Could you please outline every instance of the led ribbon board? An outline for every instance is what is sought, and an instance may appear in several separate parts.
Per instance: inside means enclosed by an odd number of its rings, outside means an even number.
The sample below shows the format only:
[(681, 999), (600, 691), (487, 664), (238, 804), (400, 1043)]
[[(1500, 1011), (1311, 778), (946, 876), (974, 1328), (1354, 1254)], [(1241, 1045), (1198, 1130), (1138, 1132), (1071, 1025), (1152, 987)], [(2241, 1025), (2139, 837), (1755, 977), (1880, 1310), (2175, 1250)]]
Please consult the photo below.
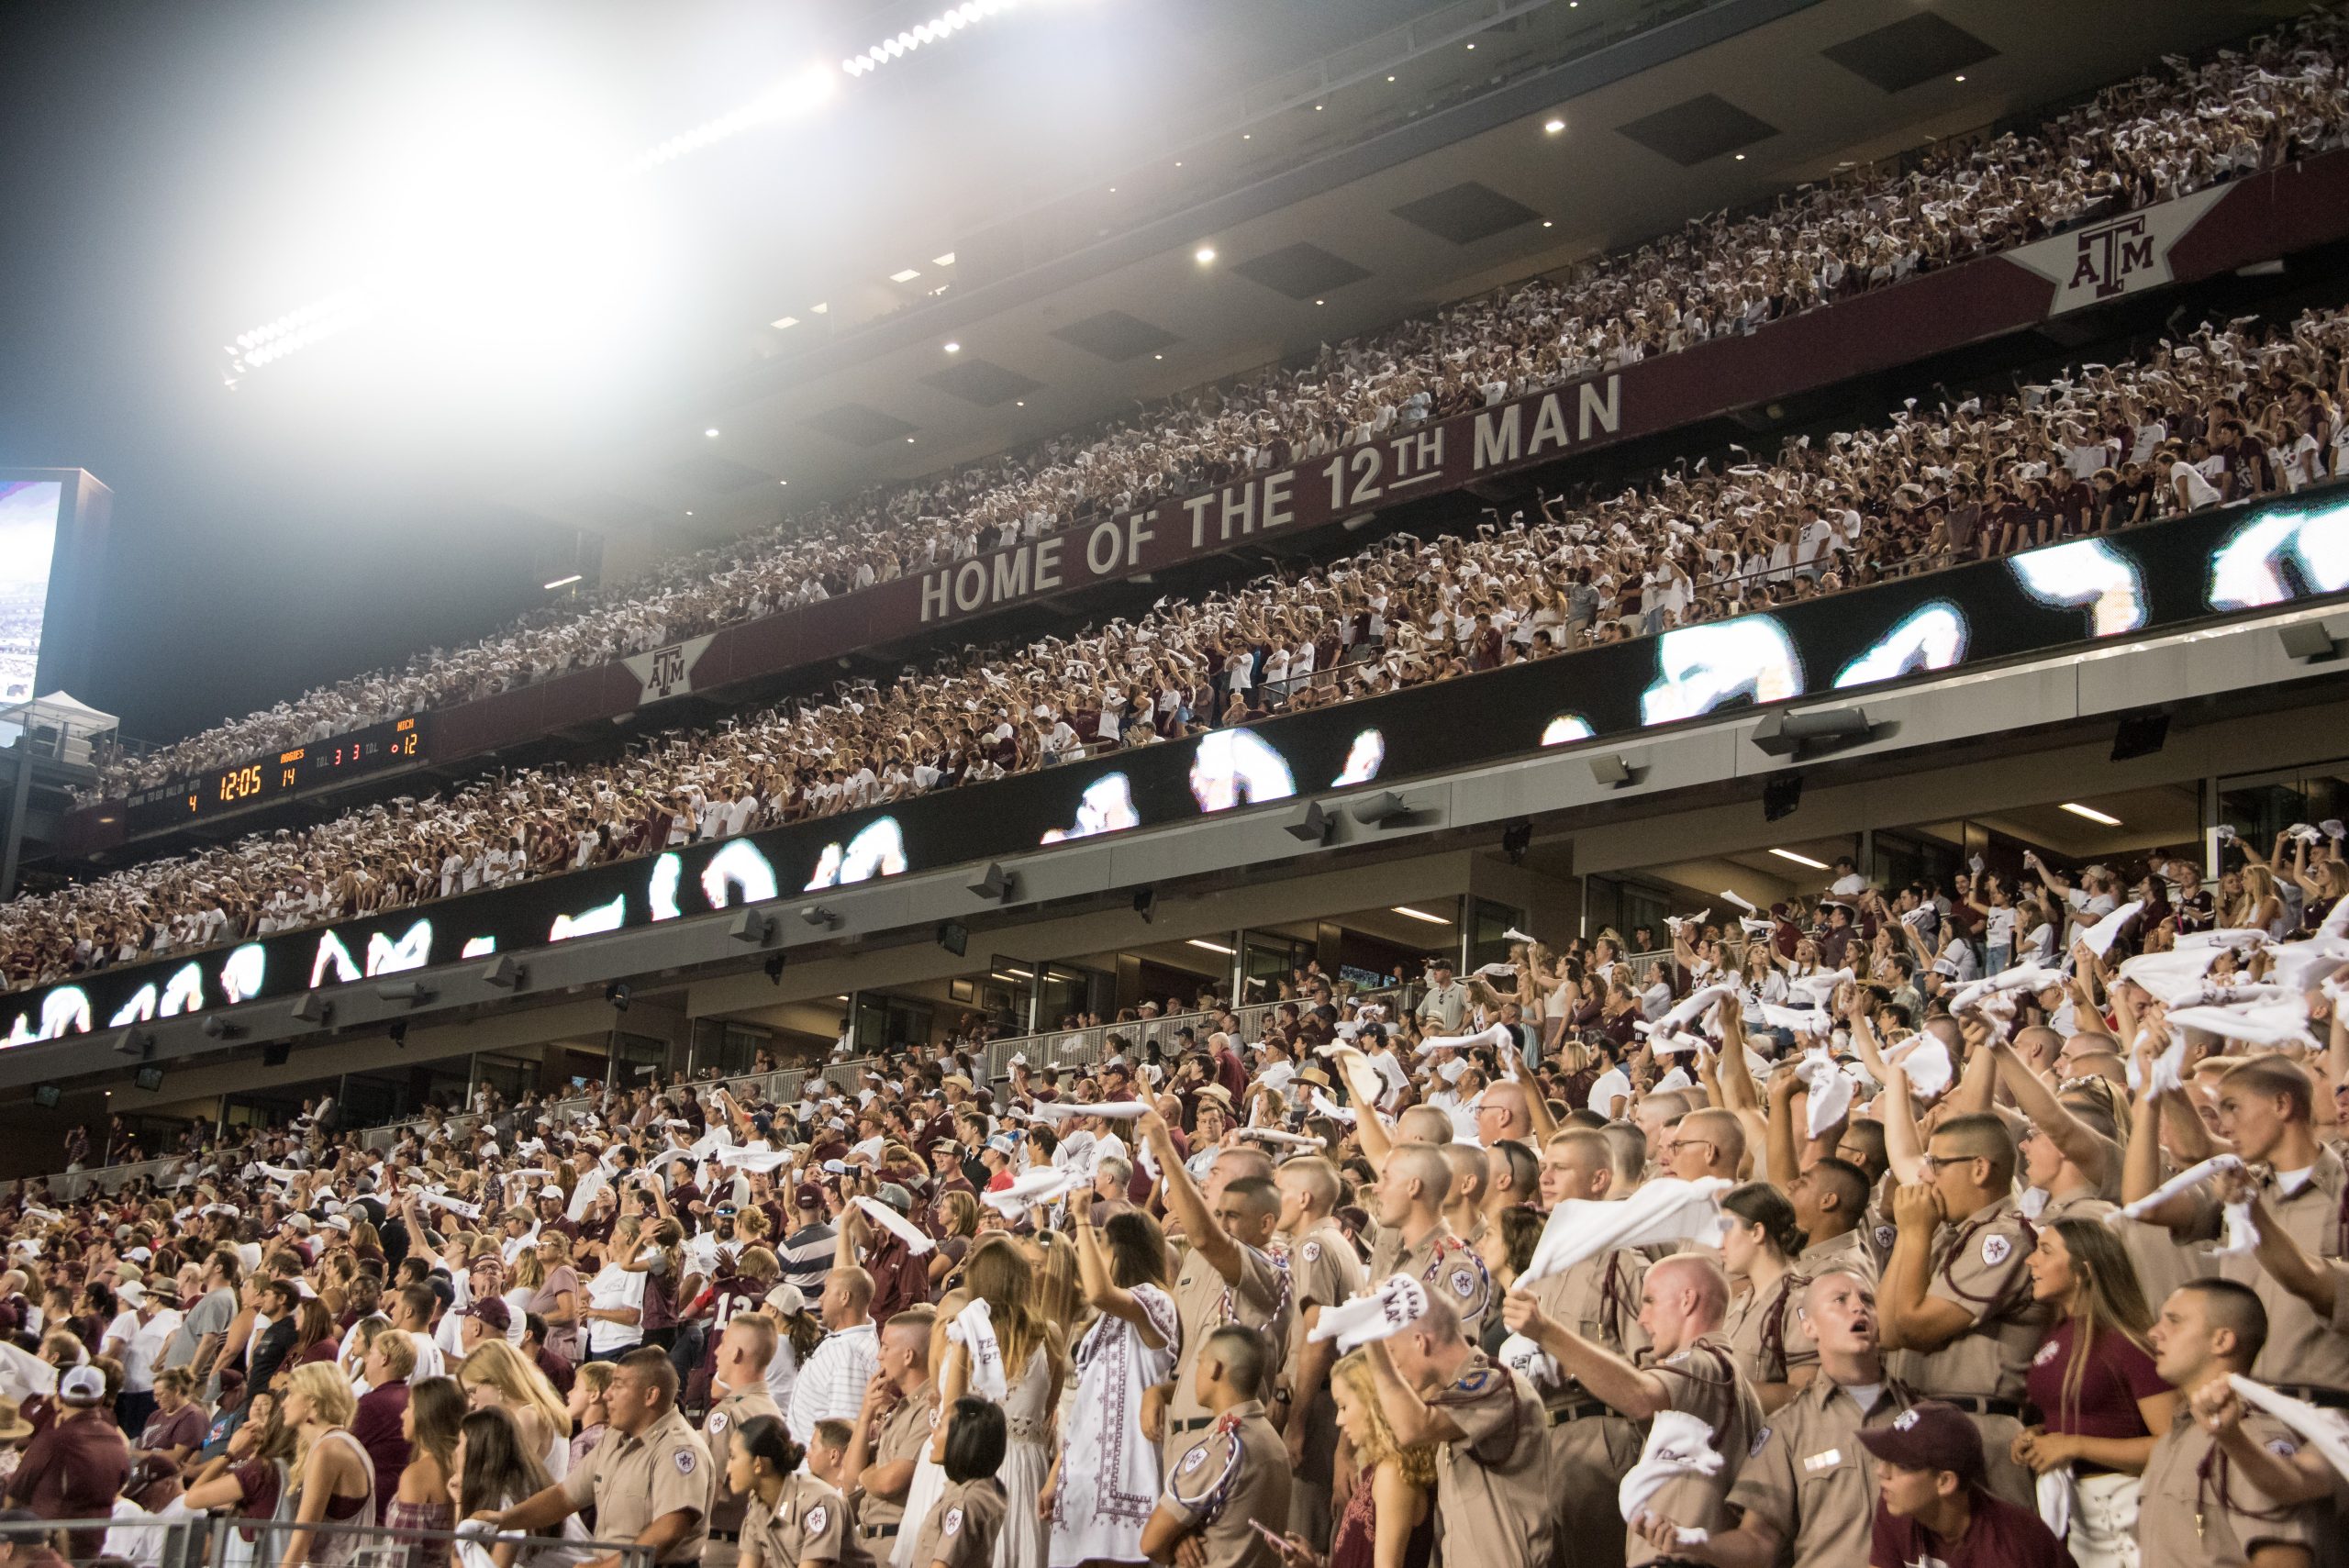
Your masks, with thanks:
[(1295, 800), (1301, 795), (1430, 775), (1587, 740), (1603, 744), (1730, 709), (1887, 684), (2230, 616), (2250, 615), (2349, 591), (2349, 484), (2269, 506), (2226, 508), (1618, 644), (914, 799), (428, 904), (422, 907), (117, 969), (0, 999), (0, 1045), (24, 1045), (145, 1019), (454, 962), (463, 954), (510, 953), (756, 902), (1038, 851), (1052, 844)]

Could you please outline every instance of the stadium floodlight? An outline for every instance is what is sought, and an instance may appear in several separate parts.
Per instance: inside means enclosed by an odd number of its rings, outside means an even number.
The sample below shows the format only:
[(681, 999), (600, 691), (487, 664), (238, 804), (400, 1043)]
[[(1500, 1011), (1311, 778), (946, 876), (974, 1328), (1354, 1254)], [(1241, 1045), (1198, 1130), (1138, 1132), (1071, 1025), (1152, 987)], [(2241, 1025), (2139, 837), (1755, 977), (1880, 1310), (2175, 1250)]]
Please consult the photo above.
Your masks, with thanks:
[(841, 62), (841, 70), (851, 77), (862, 76), (929, 43), (939, 42), (970, 26), (1015, 8), (1019, 0), (967, 0), (963, 3), (926, 22), (901, 32)]
[(818, 65), (807, 68), (755, 99), (675, 137), (665, 139), (623, 163), (618, 172), (625, 176), (640, 173), (751, 129), (806, 113), (828, 100), (836, 87), (836, 77), (829, 68)]

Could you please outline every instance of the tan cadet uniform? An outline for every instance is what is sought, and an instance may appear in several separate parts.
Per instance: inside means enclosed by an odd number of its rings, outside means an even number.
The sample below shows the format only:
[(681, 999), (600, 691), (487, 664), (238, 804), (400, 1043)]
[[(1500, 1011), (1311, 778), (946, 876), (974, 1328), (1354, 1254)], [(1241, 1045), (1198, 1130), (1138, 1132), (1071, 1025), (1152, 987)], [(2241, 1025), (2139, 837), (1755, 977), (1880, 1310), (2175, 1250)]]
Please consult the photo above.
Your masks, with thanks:
[[(2294, 1508), (2278, 1508), (2228, 1463), (2210, 1433), (2196, 1421), (2182, 1396), (2171, 1429), (2157, 1439), (2141, 1482), (2137, 1533), (2142, 1568), (2241, 1568), (2251, 1547), (2266, 1541), (2308, 1545), (2320, 1562), (2326, 1560), (2326, 1543), (2336, 1529), (2326, 1501)], [(2280, 1422), (2259, 1411), (2245, 1412), (2243, 1431), (2269, 1451), (2287, 1457), (2298, 1452), (2301, 1441)]]
[(655, 1560), (662, 1564), (697, 1562), (707, 1546), (711, 1496), (719, 1480), (703, 1439), (674, 1407), (643, 1432), (632, 1437), (611, 1429), (595, 1449), (574, 1465), (560, 1485), (574, 1511), (594, 1506), (599, 1540), (630, 1541), (658, 1519), (673, 1512), (690, 1511), (694, 1520), (685, 1534)]
[(1806, 1247), (1794, 1262), (1795, 1270), (1807, 1280), (1814, 1280), (1830, 1272), (1851, 1272), (1866, 1281), (1873, 1291), (1880, 1278), (1880, 1261), (1870, 1246), (1865, 1226)]
[(1792, 1371), (1817, 1367), (1818, 1352), (1800, 1304), (1809, 1280), (1791, 1268), (1767, 1292), (1749, 1289), (1733, 1301), (1719, 1334), (1736, 1355), (1739, 1370), (1754, 1385), (1790, 1383)]
[(1290, 1513), (1290, 1476), (1284, 1442), (1266, 1418), (1262, 1401), (1250, 1400), (1234, 1407), (1174, 1452), (1159, 1505), (1185, 1524), (1197, 1541), (1208, 1568), (1277, 1568), (1280, 1561), (1252, 1525), (1274, 1529)]
[(772, 1512), (751, 1500), (742, 1520), (741, 1545), (744, 1555), (757, 1550), (763, 1568), (796, 1568), (803, 1562), (813, 1560), (839, 1562), (843, 1557), (849, 1534), (850, 1511), (839, 1491), (810, 1475), (799, 1473), (786, 1477)]
[[(1582, 1568), (1614, 1568), (1621, 1563), (1624, 1534), (1616, 1498), (1620, 1481), (1637, 1462), (1642, 1440), (1632, 1422), (1583, 1390), (1531, 1342), (1515, 1336), (1501, 1347), (1505, 1361), (1531, 1383), (1543, 1403), (1552, 1478), (1557, 1560)], [(1648, 1347), (1635, 1316), (1648, 1260), (1638, 1251), (1619, 1249), (1582, 1261), (1567, 1271), (1532, 1282), (1525, 1287), (1545, 1315), (1593, 1343), (1630, 1360)]]
[(1176, 1285), (1175, 1301), (1181, 1326), (1181, 1340), (1172, 1391), (1166, 1402), (1162, 1452), (1169, 1461), (1213, 1419), (1195, 1396), (1193, 1373), (1208, 1336), (1229, 1323), (1263, 1332), (1275, 1357), (1265, 1372), (1267, 1387), (1277, 1386), (1283, 1363), (1277, 1359), (1287, 1344), (1294, 1296), (1285, 1259), (1241, 1244), (1241, 1278), (1230, 1285), (1195, 1246), (1186, 1252)]
[[(933, 1562), (945, 1562), (949, 1568), (990, 1568), (1008, 1510), (1006, 1495), (996, 1479), (989, 1477), (946, 1485), (920, 1529), (910, 1562), (913, 1568), (930, 1568)], [(783, 1564), (770, 1564), (767, 1568), (784, 1568)]]
[[(927, 1382), (915, 1394), (904, 1396), (882, 1420), (871, 1438), (870, 1464), (882, 1465), (912, 1460), (918, 1464), (922, 1450), (933, 1440), (936, 1416), (933, 1401), (934, 1385)], [(863, 1494), (858, 1514), (858, 1540), (883, 1555), (894, 1551), (910, 1488), (891, 1499), (867, 1491)]]
[[(1705, 1334), (1670, 1357), (1644, 1369), (1664, 1383), (1671, 1409), (1690, 1414), (1712, 1428), (1712, 1446), (1727, 1462), (1718, 1474), (1683, 1473), (1666, 1481), (1648, 1500), (1646, 1508), (1683, 1527), (1721, 1531), (1730, 1523), (1723, 1504), (1740, 1462), (1752, 1452), (1764, 1429), (1764, 1417), (1751, 1384), (1742, 1374), (1734, 1352), (1717, 1332)], [(1643, 1540), (1628, 1539), (1626, 1562), (1635, 1568), (1673, 1555)]]
[(2029, 1366), (2043, 1338), (2047, 1311), (2032, 1300), (2027, 1260), (2036, 1243), (2035, 1230), (2015, 1210), (2012, 1197), (2001, 1197), (1965, 1220), (1943, 1223), (1933, 1237), (1927, 1298), (1953, 1303), (1965, 1311), (1975, 1325), (1934, 1352), (1897, 1351), (1890, 1370), (1922, 1396), (1945, 1400), (1971, 1413), (1984, 1439), (1989, 1490), (2024, 1508), (2035, 1507), (2036, 1480), (2011, 1458), (2012, 1439), (2021, 1429)]
[[(2268, 1316), (2269, 1335), (2251, 1375), (2283, 1391), (2304, 1398), (2311, 1389), (2332, 1401), (2349, 1389), (2349, 1341), (2304, 1303), (2277, 1284), (2252, 1254), (2218, 1259), (2219, 1275), (2254, 1288)], [(2330, 1148), (2321, 1148), (2313, 1170), (2290, 1196), (2284, 1196), (2273, 1173), (2262, 1174), (2257, 1190), (2274, 1216), (2303, 1251), (2321, 1261), (2343, 1257), (2343, 1189), (2349, 1180), (2341, 1157)], [(2206, 1240), (2218, 1236), (2221, 1209), (2208, 1185), (2200, 1191), (2201, 1218), (2188, 1235)]]
[(1459, 1315), (1464, 1336), (1473, 1342), (1478, 1338), (1484, 1314), (1492, 1305), (1496, 1295), (1489, 1272), (1481, 1256), (1457, 1237), (1442, 1219), (1417, 1245), (1405, 1247), (1399, 1227), (1382, 1231), (1364, 1283), (1374, 1287), (1394, 1273), (1407, 1273), (1449, 1302)]
[(1911, 1403), (1908, 1389), (1889, 1381), (1881, 1384), (1873, 1406), (1864, 1414), (1852, 1396), (1822, 1373), (1773, 1416), (1756, 1438), (1757, 1447), (1742, 1463), (1726, 1499), (1731, 1508), (1775, 1527), (1787, 1548), (1780, 1557), (1798, 1564), (1862, 1564), (1867, 1560), (1877, 1485), (1874, 1461), (1857, 1440), (1861, 1429), (1887, 1425)]
[(709, 1526), (714, 1532), (733, 1532), (742, 1528), (748, 1499), (727, 1489), (724, 1478), (730, 1437), (745, 1422), (758, 1416), (782, 1418), (763, 1381), (751, 1389), (730, 1391), (717, 1400), (705, 1418), (702, 1433), (716, 1471)]
[[(1289, 1529), (1304, 1537), (1317, 1551), (1327, 1551), (1331, 1529), (1331, 1503), (1338, 1436), (1332, 1399), (1326, 1380), (1319, 1387), (1289, 1389), (1291, 1400), (1287, 1417), (1292, 1430), (1303, 1429), (1303, 1464), (1292, 1476)], [(1301, 1360), (1307, 1331), (1306, 1310), (1310, 1305), (1327, 1307), (1343, 1303), (1364, 1288), (1364, 1269), (1349, 1240), (1332, 1220), (1326, 1218), (1289, 1249), (1288, 1262), (1296, 1300), (1286, 1364), (1293, 1375)]]
[[(1461, 1430), (1463, 1438), (1439, 1446), (1436, 1515), (1440, 1560), (1451, 1564), (1472, 1563), (1476, 1568), (1546, 1568), (1552, 1560), (1555, 1507), (1540, 1400), (1524, 1376), (1471, 1350), (1451, 1382), (1426, 1394), (1426, 1403)], [(1620, 1538), (1623, 1527), (1617, 1517), (1614, 1531)]]

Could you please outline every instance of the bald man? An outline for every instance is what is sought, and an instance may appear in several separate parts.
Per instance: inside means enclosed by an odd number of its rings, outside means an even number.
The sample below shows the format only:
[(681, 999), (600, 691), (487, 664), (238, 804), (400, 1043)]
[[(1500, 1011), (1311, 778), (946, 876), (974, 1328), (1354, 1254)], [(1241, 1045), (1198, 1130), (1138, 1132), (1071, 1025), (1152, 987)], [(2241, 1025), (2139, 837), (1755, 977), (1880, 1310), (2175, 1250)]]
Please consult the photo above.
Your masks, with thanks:
[(1286, 1413), (1283, 1431), (1292, 1473), (1290, 1529), (1319, 1551), (1326, 1551), (1332, 1526), (1331, 1501), (1338, 1436), (1329, 1373), (1336, 1359), (1335, 1340), (1312, 1341), (1308, 1336), (1324, 1308), (1341, 1304), (1361, 1291), (1364, 1282), (1361, 1262), (1333, 1216), (1341, 1190), (1336, 1169), (1324, 1156), (1305, 1155), (1282, 1162), (1274, 1178), (1282, 1198), (1278, 1235), (1286, 1247), (1295, 1307), (1286, 1370), (1273, 1407), (1276, 1416)]
[(1747, 1146), (1743, 1129), (1737, 1116), (1728, 1110), (1707, 1108), (1688, 1112), (1669, 1128), (1663, 1149), (1665, 1156), (1662, 1173), (1687, 1181), (1712, 1178), (1737, 1181)]
[(1545, 1102), (1519, 1081), (1505, 1079), (1489, 1084), (1478, 1098), (1475, 1109), (1477, 1140), (1487, 1148), (1506, 1140), (1536, 1145), (1557, 1127)]
[(1475, 1145), (1454, 1142), (1440, 1149), (1452, 1171), (1452, 1181), (1443, 1211), (1447, 1226), (1470, 1247), (1477, 1247), (1485, 1234), (1487, 1223), (1485, 1204), (1487, 1173), (1486, 1151)]
[(1471, 1340), (1476, 1337), (1494, 1292), (1489, 1273), (1481, 1257), (1446, 1223), (1445, 1211), (1453, 1181), (1453, 1166), (1444, 1150), (1426, 1144), (1400, 1142), (1390, 1151), (1374, 1191), (1380, 1232), (1367, 1278), (1375, 1283), (1397, 1273), (1408, 1273), (1453, 1307)]
[[(1526, 1376), (1542, 1401), (1554, 1489), (1556, 1539), (1578, 1568), (1620, 1568), (1626, 1538), (1616, 1502), (1620, 1483), (1640, 1456), (1642, 1439), (1633, 1422), (1591, 1393), (1530, 1339), (1517, 1334), (1502, 1343), (1497, 1359)], [(1647, 1336), (1637, 1321), (1641, 1290), (1650, 1261), (1633, 1249), (1612, 1249), (1522, 1287), (1545, 1315), (1627, 1362), (1647, 1349)], [(1593, 1129), (1569, 1129), (1556, 1133), (1543, 1145), (1538, 1188), (1545, 1210), (1571, 1201), (1604, 1202), (1614, 1194), (1614, 1152), (1606, 1135)]]
[[(1513, 1331), (1535, 1342), (1593, 1395), (1632, 1420), (1647, 1421), (1664, 1410), (1685, 1411), (1712, 1429), (1712, 1447), (1727, 1461), (1712, 1476), (1690, 1471), (1672, 1477), (1649, 1499), (1644, 1510), (1679, 1524), (1720, 1533), (1731, 1524), (1724, 1501), (1739, 1468), (1765, 1429), (1758, 1398), (1720, 1331), (1728, 1304), (1728, 1282), (1719, 1263), (1704, 1253), (1676, 1253), (1651, 1266), (1642, 1284), (1639, 1321), (1651, 1341), (1655, 1360), (1642, 1367), (1592, 1341), (1544, 1313), (1530, 1293), (1511, 1292), (1504, 1302), (1504, 1316)], [(1626, 1568), (1670, 1559), (1671, 1552), (1626, 1529)]]

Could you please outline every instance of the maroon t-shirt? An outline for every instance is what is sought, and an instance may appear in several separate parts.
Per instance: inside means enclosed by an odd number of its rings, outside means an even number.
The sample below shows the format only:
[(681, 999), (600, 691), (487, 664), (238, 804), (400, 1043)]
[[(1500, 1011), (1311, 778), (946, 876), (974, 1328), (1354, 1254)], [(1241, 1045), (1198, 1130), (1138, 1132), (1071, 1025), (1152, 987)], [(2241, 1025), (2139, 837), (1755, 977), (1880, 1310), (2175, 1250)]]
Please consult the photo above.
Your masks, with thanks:
[(2076, 1336), (2077, 1322), (2067, 1318), (2053, 1327), (2033, 1360), (2026, 1380), (2030, 1401), (2042, 1411), (2047, 1431), (2099, 1438), (2134, 1439), (2150, 1435), (2137, 1401), (2173, 1391), (2157, 1372), (2151, 1355), (2121, 1332), (2109, 1330), (2098, 1335), (2088, 1349), (2077, 1389), (2069, 1402), (2064, 1395)]
[(1973, 1515), (1966, 1531), (1954, 1542), (1945, 1541), (1912, 1518), (1892, 1515), (1879, 1500), (1875, 1509), (1868, 1568), (1906, 1568), (1929, 1560), (1948, 1568), (2077, 1568), (2074, 1559), (2036, 1514), (1976, 1489), (1973, 1496)]

